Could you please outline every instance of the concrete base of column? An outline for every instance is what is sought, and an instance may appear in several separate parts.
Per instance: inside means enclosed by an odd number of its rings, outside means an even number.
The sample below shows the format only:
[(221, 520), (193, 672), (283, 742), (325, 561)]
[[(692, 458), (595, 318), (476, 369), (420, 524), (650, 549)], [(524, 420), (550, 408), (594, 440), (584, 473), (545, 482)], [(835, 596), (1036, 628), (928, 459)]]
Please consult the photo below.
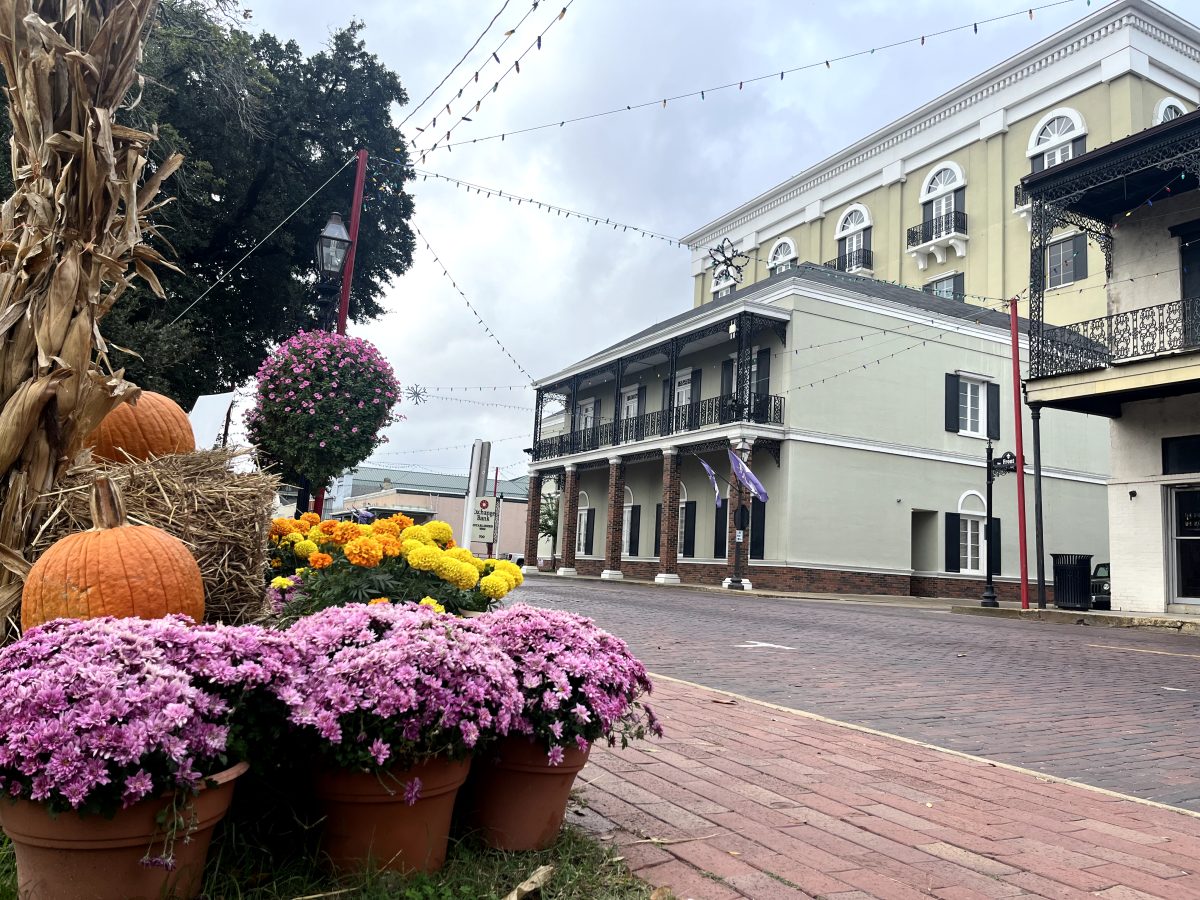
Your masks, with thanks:
[(678, 574), (672, 573), (657, 573), (653, 581), (657, 584), (676, 585), (681, 584), (681, 580)]
[(577, 570), (572, 567), (563, 567), (558, 569), (556, 574), (559, 576), (572, 577), (577, 576)]
[(600, 577), (603, 580), (623, 580), (623, 575), (620, 570), (610, 570), (606, 569), (601, 572)]
[(728, 589), (753, 590), (750, 580), (745, 578), (741, 579), (740, 584), (737, 588), (733, 588), (733, 579), (727, 578), (722, 582), (722, 587)]
[(540, 571), (536, 565), (526, 565), (520, 568), (523, 575), (534, 575), (539, 574)]

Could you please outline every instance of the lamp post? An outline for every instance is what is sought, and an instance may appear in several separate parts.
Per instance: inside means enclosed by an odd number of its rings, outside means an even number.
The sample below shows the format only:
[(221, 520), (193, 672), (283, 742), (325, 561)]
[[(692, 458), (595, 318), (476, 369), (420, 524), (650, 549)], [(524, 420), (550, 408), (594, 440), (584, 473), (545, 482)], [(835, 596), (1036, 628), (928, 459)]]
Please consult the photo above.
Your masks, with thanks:
[(995, 460), (993, 456), (993, 446), (989, 438), (986, 449), (986, 461), (987, 479), (986, 483), (985, 566), (986, 580), (985, 587), (981, 600), (981, 606), (994, 608), (999, 606), (994, 586), (993, 577), (991, 545), (993, 531), (992, 502), (993, 491), (992, 486), (995, 479), (1004, 474), (1016, 471), (1016, 457), (1010, 450)]
[(336, 308), (334, 302), (341, 292), (343, 272), (351, 244), (350, 236), (340, 213), (333, 212), (318, 238), (316, 249), (317, 264), (320, 277), (316, 287), (320, 312), (320, 323), (322, 330), (332, 330), (335, 321), (334, 312)]

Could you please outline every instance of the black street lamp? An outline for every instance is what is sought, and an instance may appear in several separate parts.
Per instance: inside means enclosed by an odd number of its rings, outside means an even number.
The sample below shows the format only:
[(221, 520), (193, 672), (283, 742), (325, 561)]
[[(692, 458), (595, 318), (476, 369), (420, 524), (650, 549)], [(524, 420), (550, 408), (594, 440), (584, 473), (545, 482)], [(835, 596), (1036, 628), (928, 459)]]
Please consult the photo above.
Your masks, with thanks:
[(981, 601), (981, 607), (999, 607), (993, 581), (991, 540), (993, 535), (992, 516), (992, 486), (995, 479), (1005, 474), (1016, 472), (1016, 456), (1009, 450), (997, 459), (993, 459), (993, 446), (989, 438), (986, 449), (987, 484), (986, 488), (985, 563), (986, 582)]
[(340, 214), (334, 211), (318, 238), (316, 249), (316, 258), (320, 277), (316, 287), (318, 298), (320, 325), (326, 330), (333, 329), (336, 300), (340, 293), (343, 273), (351, 243), (351, 238)]

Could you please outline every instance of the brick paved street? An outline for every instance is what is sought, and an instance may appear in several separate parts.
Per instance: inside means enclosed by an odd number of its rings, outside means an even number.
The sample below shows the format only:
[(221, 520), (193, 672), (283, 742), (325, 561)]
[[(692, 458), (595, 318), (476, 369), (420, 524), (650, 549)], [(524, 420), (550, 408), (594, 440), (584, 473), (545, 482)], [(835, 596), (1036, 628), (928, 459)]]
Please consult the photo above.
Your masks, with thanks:
[[(743, 597), (688, 589), (534, 577), (521, 590), (522, 600), (586, 614), (628, 641), (652, 671), (1129, 794), (1200, 811), (1200, 639), (1121, 629), (1036, 624), (959, 616), (939, 611)], [(791, 648), (738, 647), (756, 641)]]
[(577, 819), (603, 834), (637, 874), (656, 886), (669, 885), (681, 900), (824, 898), (828, 900), (903, 900), (932, 896), (952, 900), (1018, 897), (1200, 900), (1200, 818), (839, 725), (835, 725), (662, 678), (655, 703), (668, 734), (662, 741), (643, 742), (623, 751), (597, 748), (581, 776), (589, 806)]

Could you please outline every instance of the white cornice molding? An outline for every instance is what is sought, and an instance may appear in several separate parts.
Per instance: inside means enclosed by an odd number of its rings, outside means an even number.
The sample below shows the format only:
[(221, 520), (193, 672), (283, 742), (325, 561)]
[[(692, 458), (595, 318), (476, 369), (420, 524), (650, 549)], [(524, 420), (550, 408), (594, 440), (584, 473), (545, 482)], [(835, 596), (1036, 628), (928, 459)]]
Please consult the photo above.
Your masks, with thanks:
[[(834, 155), (822, 161), (683, 238), (684, 243), (704, 247), (774, 209), (799, 198), (832, 179), (881, 154), (1011, 87), (1125, 29), (1141, 33), (1192, 62), (1200, 62), (1200, 30), (1156, 5), (1139, 0), (1121, 0), (1046, 39)], [(1151, 18), (1170, 18), (1173, 31)], [(820, 199), (806, 198), (807, 206)], [(1186, 39), (1179, 33), (1190, 29)]]

